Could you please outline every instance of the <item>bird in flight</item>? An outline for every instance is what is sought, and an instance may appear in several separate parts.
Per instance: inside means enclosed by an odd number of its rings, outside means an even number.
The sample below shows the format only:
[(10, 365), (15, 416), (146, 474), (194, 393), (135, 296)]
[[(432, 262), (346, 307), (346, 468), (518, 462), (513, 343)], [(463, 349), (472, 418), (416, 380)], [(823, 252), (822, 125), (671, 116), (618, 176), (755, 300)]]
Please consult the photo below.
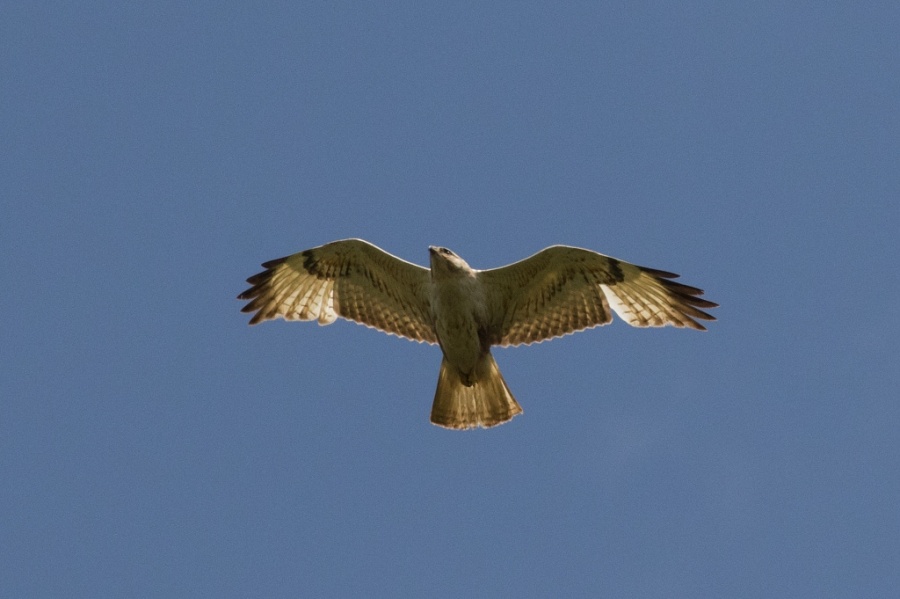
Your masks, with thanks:
[(443, 355), (431, 416), (433, 424), (452, 429), (488, 428), (508, 421), (523, 411), (503, 378), (490, 350), (491, 346), (515, 346), (539, 342), (611, 322), (613, 312), (634, 327), (672, 326), (706, 330), (697, 320), (716, 320), (704, 310), (718, 305), (701, 297), (703, 290), (673, 281), (677, 274), (638, 266), (585, 249), (556, 245), (518, 262), (492, 270), (475, 270), (453, 252), (443, 247), (429, 246), (430, 269), (404, 261), (363, 240), (347, 238), (261, 264), (266, 269), (246, 280), (252, 286), (237, 297), (248, 302), (241, 311), (253, 314), (250, 325), (279, 317), (289, 320), (317, 320), (320, 325), (332, 324), (339, 316), (393, 335), (440, 346)]

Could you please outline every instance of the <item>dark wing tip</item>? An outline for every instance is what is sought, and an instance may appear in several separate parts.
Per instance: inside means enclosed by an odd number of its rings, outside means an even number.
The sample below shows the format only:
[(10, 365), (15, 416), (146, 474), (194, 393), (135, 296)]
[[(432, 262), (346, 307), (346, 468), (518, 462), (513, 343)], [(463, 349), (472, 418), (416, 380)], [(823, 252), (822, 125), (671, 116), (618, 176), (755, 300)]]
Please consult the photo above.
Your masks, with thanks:
[(254, 312), (259, 308), (260, 298), (259, 296), (249, 297), (244, 298), (244, 297), (239, 296), (239, 299), (249, 299), (253, 300), (241, 308), (241, 312), (246, 313)]
[[(639, 267), (645, 272), (655, 277), (675, 298), (681, 305), (684, 312), (688, 317), (711, 321), (716, 321), (716, 317), (698, 308), (709, 309), (719, 307), (717, 303), (698, 297), (705, 293), (702, 289), (671, 280), (680, 276), (674, 273), (643, 267)], [(707, 330), (704, 326), (697, 322), (692, 320), (696, 326), (697, 330)]]
[(253, 275), (246, 280), (252, 286), (238, 295), (236, 299), (243, 300), (250, 302), (241, 308), (241, 313), (249, 313), (256, 312), (248, 323), (254, 325), (267, 319), (267, 317), (262, 310), (266, 302), (264, 299), (276, 267), (284, 263), (288, 257), (284, 257), (265, 262), (262, 265), (266, 270)]
[[(698, 318), (703, 320), (712, 321), (716, 321), (717, 319), (716, 317), (703, 311), (699, 310), (691, 310), (690, 315), (694, 318)], [(703, 331), (705, 328), (697, 323)]]
[(246, 279), (246, 282), (252, 284), (250, 285), (258, 286), (268, 281), (271, 277), (275, 268), (286, 262), (289, 257), (282, 257), (265, 262), (260, 265), (267, 270), (257, 273)]
[(255, 274), (245, 281), (252, 286), (238, 295), (236, 299), (243, 300), (250, 300), (262, 294), (270, 281), (274, 271), (269, 270)]
[(706, 308), (714, 308), (719, 307), (719, 304), (702, 298), (692, 296), (689, 299), (692, 305), (699, 307)]
[[(251, 319), (248, 324), (248, 325), (252, 326), (258, 324), (267, 318), (263, 317), (261, 310), (255, 314)], [(242, 312), (246, 312), (248, 310), (242, 310)]]
[(250, 300), (256, 297), (260, 292), (260, 285), (257, 284), (250, 288), (244, 291), (237, 296), (237, 300)]
[(249, 322), (250, 325), (254, 325), (266, 319), (263, 313), (263, 309), (267, 303), (267, 299), (264, 294), (265, 290), (261, 284), (247, 290), (237, 297), (241, 300), (251, 300), (239, 310), (243, 313), (255, 313)]
[[(286, 256), (276, 259), (270, 260), (261, 264), (261, 266), (265, 268), (270, 270), (279, 265), (284, 263), (290, 256)], [(258, 273), (263, 274), (265, 273)], [(260, 276), (256, 275), (254, 276)]]
[(246, 282), (254, 286), (257, 286), (267, 281), (272, 275), (272, 271), (268, 270), (256, 274), (246, 279)]
[(656, 277), (664, 279), (671, 279), (678, 278), (680, 275), (672, 272), (660, 270), (642, 266), (638, 266), (638, 268), (647, 273)]

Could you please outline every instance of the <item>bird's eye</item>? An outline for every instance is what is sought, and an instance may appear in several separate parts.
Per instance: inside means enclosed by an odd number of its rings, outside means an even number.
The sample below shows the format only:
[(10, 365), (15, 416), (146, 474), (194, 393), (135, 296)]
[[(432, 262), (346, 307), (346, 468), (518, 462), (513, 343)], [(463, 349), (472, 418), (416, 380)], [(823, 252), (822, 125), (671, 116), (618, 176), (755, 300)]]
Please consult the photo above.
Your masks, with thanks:
[(440, 251), (443, 254), (448, 255), (451, 253), (449, 249), (445, 248), (441, 248)]

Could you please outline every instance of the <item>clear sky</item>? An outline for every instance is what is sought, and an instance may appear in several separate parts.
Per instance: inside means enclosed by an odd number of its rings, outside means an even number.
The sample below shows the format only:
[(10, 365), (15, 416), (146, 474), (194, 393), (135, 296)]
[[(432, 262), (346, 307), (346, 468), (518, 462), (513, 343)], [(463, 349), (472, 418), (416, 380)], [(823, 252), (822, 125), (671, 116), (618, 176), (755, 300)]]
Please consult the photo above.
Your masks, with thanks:
[[(0, 595), (11, 597), (888, 597), (900, 587), (900, 275), (900, 6), (895, 2), (378, 2), (199, 3), (10, 2), (0, 20), (0, 270), (5, 296), (0, 364)], [(447, 245), (478, 269), (505, 265), (553, 244), (576, 245), (681, 275), (721, 305), (708, 332), (632, 328), (621, 322), (532, 347), (494, 351), (525, 414), (494, 430), (459, 433), (428, 423), (441, 352), (342, 321), (328, 327), (279, 321), (250, 328), (236, 298), (263, 261), (346, 237), (362, 237), (407, 260), (426, 265), (428, 244)]]

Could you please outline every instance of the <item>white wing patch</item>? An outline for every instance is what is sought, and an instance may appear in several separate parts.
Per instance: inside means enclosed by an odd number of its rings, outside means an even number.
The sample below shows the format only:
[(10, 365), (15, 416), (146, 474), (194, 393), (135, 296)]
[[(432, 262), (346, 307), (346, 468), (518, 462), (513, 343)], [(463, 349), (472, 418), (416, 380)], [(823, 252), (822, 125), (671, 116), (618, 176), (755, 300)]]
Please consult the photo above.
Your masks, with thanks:
[(610, 306), (617, 315), (630, 325), (641, 327), (660, 327), (669, 324), (676, 326), (685, 326), (681, 318), (665, 304), (665, 300), (650, 293), (646, 290), (635, 290), (626, 285), (619, 284), (613, 287), (606, 285), (601, 286)]

